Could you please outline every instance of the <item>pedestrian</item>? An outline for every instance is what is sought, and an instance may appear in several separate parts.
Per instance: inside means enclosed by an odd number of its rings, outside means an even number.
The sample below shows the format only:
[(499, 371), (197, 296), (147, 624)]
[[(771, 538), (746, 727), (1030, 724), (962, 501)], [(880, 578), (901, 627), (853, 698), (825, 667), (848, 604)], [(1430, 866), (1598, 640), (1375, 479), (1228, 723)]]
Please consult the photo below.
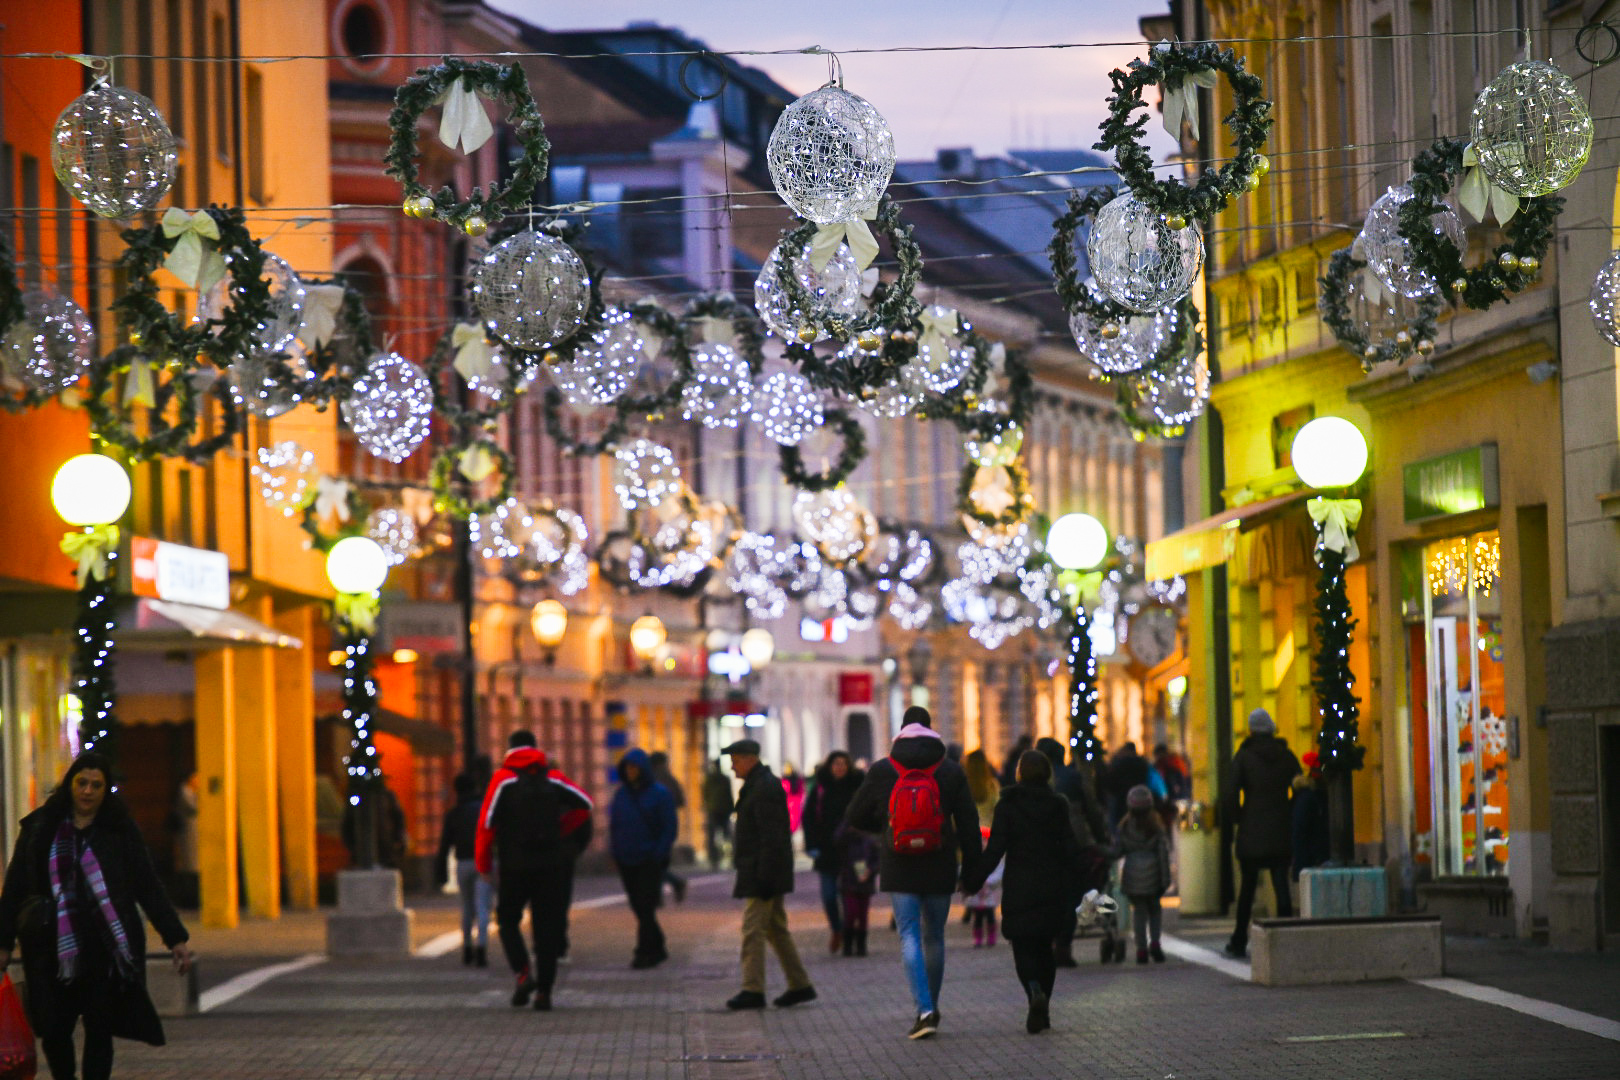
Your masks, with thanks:
[(1184, 758), (1161, 742), (1154, 747), (1152, 767), (1164, 788), (1164, 799), (1159, 808), (1161, 818), (1166, 829), (1171, 831), (1172, 841), (1175, 827), (1181, 808), (1191, 797), (1191, 786), (1190, 771)]
[(1329, 820), (1318, 751), (1312, 750), (1303, 755), (1301, 760), (1304, 771), (1292, 780), (1292, 859), (1291, 876), (1297, 881), (1300, 871), (1323, 865), (1331, 859)]
[(711, 868), (718, 869), (721, 864), (724, 844), (729, 844), (731, 840), (731, 819), (735, 805), (731, 780), (724, 774), (721, 760), (715, 759), (705, 776), (702, 790), (705, 819), (706, 849)]
[(654, 778), (648, 754), (634, 747), (623, 755), (618, 765), (620, 784), (610, 806), (610, 848), (630, 907), (637, 921), (637, 938), (631, 966), (636, 969), (652, 968), (668, 958), (665, 937), (656, 918), (665, 876), (676, 835), (677, 823), (675, 801), (668, 789)]
[(982, 846), (977, 814), (963, 768), (947, 759), (945, 741), (933, 729), (928, 709), (912, 705), (903, 716), (903, 724), (886, 759), (874, 763), (845, 816), (851, 827), (882, 836), (878, 887), (891, 895), (900, 935), (902, 961), (917, 1013), (907, 1037), (917, 1039), (935, 1035), (940, 1024), (939, 1003), (944, 970), (944, 933), (952, 898), (960, 883), (959, 861), (970, 870), (979, 858)]
[(1249, 733), (1235, 753), (1223, 800), (1227, 819), (1237, 824), (1235, 847), (1241, 870), (1236, 926), (1224, 952), (1237, 959), (1246, 956), (1250, 917), (1261, 871), (1270, 871), (1278, 917), (1285, 918), (1292, 914), (1288, 875), (1292, 851), (1292, 817), (1289, 799), (1292, 780), (1303, 770), (1286, 743), (1275, 735), (1275, 723), (1264, 708), (1256, 708), (1249, 714)]
[[(676, 815), (676, 838), (680, 835), (679, 821), (681, 812), (685, 810), (687, 803), (684, 787), (672, 772), (667, 752), (655, 751), (648, 755), (649, 768), (653, 779), (667, 790), (673, 799)], [(677, 904), (684, 902), (687, 889), (687, 880), (667, 866), (662, 881), (669, 886)]]
[(1151, 790), (1146, 785), (1136, 785), (1126, 795), (1127, 812), (1121, 823), (1116, 841), (1110, 853), (1112, 858), (1124, 858), (1119, 887), (1130, 903), (1138, 964), (1164, 961), (1161, 939), (1162, 914), (1161, 899), (1171, 884), (1169, 841), (1167, 833), (1156, 811)]
[[(9, 963), (14, 945), (21, 945), (30, 1021), (54, 1077), (105, 1080), (111, 1074), (114, 1036), (160, 1045), (166, 1043), (163, 1028), (145, 987), (146, 921), (150, 920), (173, 955), (176, 970), (184, 974), (193, 963), (187, 933), (161, 885), (149, 851), (123, 799), (111, 790), (111, 766), (106, 756), (90, 750), (78, 756), (42, 806), (25, 816), (0, 893), (0, 973)], [(82, 1017), (84, 1030), (82, 1074), (75, 1069), (73, 1031)]]
[(487, 967), (488, 926), (492, 905), (492, 887), (477, 870), (476, 841), (481, 801), (473, 776), (461, 772), (454, 779), (455, 803), (444, 815), (439, 848), (435, 862), (435, 879), (441, 887), (449, 881), (450, 861), (453, 855), (461, 906), (462, 957), (464, 965)]
[(1027, 733), (1018, 736), (1014, 744), (1003, 758), (1003, 763), (998, 779), (1000, 788), (1011, 787), (1016, 781), (1017, 762), (1023, 753), (1028, 750), (1034, 748), (1035, 742), (1033, 737)]
[[(1109, 839), (1104, 812), (1092, 778), (1093, 772), (1083, 760), (1071, 765), (1065, 763), (1063, 745), (1054, 739), (1044, 737), (1035, 743), (1035, 751), (1045, 756), (1052, 768), (1052, 787), (1067, 800), (1071, 830), (1078, 844), (1079, 862), (1074, 871), (1082, 892), (1089, 888), (1100, 888), (1105, 885), (1108, 865), (1106, 850)], [(1079, 966), (1073, 951), (1073, 943), (1078, 930), (1077, 918), (1071, 909), (1054, 937), (1052, 947), (1055, 966), (1070, 968)]]
[(799, 831), (805, 794), (805, 780), (792, 762), (786, 762), (783, 767), (783, 774), (780, 780), (788, 805), (791, 829), (794, 833)]
[[(994, 808), (999, 795), (1001, 785), (998, 781), (996, 773), (981, 747), (968, 754), (964, 766), (973, 800), (978, 813), (981, 835), (988, 829), (993, 819)], [(970, 898), (968, 903), (964, 904), (963, 925), (972, 924), (976, 916), (976, 909)], [(975, 930), (976, 943), (981, 933)]]
[[(998, 861), (981, 888), (967, 897), (965, 907), (969, 914), (973, 932), (974, 948), (985, 946), (993, 948), (997, 940), (997, 909), (1001, 902), (1001, 890), (1005, 862)], [(982, 825), (981, 833), (987, 840), (991, 828)]]
[(843, 905), (843, 956), (867, 956), (870, 902), (875, 889), (880, 855), (880, 848), (876, 837), (841, 823), (837, 828), (835, 845), (839, 853), (840, 867), (838, 878), (840, 894)]
[(725, 1003), (730, 1010), (761, 1009), (766, 1005), (765, 951), (767, 944), (774, 950), (787, 981), (787, 989), (772, 1002), (779, 1007), (790, 1007), (817, 998), (788, 929), (784, 898), (794, 890), (792, 832), (786, 793), (780, 781), (760, 760), (760, 745), (752, 739), (742, 739), (722, 749), (722, 754), (731, 757), (733, 772), (743, 783), (736, 802), (736, 826), (732, 856), (737, 874), (732, 896), (745, 900), (741, 948), (742, 990)]
[[(588, 843), (592, 802), (584, 791), (550, 766), (545, 753), (536, 748), (533, 733), (519, 729), (509, 737), (509, 749), (500, 768), (494, 772), (480, 810), (475, 847), (476, 868), (496, 882), (496, 915), (501, 945), (516, 979), (511, 1004), (520, 1008), (532, 1000), (535, 1010), (550, 1011), (558, 960), (565, 951), (574, 862), (578, 856), (582, 830)], [(532, 960), (520, 926), (527, 908), (534, 950)]]
[(1114, 753), (1108, 765), (1107, 811), (1109, 828), (1116, 830), (1126, 811), (1126, 800), (1129, 790), (1138, 785), (1150, 785), (1150, 764), (1137, 751), (1135, 741), (1127, 740)]
[(818, 875), (822, 902), (830, 931), (829, 952), (837, 955), (844, 943), (839, 881), (842, 864), (837, 835), (852, 797), (864, 779), (864, 772), (855, 769), (849, 753), (835, 749), (816, 770), (812, 784), (806, 796), (801, 821), (805, 848)]
[(1050, 1028), (1050, 1000), (1057, 966), (1051, 942), (1071, 916), (1079, 899), (1076, 872), (1080, 857), (1066, 800), (1052, 788), (1054, 775), (1049, 756), (1032, 749), (1019, 758), (1015, 784), (1004, 790), (996, 808), (988, 844), (964, 885), (973, 890), (982, 887), (999, 861), (1005, 860), (1002, 894), (1003, 932), (1012, 946), (1016, 975), (1027, 999), (1026, 1031), (1033, 1035)]

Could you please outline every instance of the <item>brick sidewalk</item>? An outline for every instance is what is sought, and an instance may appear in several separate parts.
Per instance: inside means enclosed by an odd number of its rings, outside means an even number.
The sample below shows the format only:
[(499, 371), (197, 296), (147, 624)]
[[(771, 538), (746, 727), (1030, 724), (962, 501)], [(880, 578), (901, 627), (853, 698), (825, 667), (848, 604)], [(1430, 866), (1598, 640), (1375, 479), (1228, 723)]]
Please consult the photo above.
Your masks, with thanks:
[[(951, 924), (941, 1035), (915, 1044), (903, 1038), (912, 1017), (885, 909), (874, 912), (873, 956), (861, 961), (829, 957), (811, 878), (804, 876), (791, 906), (791, 922), (822, 999), (801, 1009), (745, 1015), (726, 1014), (721, 1003), (736, 990), (737, 909), (722, 881), (695, 887), (687, 904), (662, 913), (674, 959), (651, 973), (628, 969), (633, 921), (621, 904), (576, 913), (574, 962), (563, 969), (553, 1014), (510, 1009), (506, 975), (465, 970), (455, 958), (317, 966), (282, 977), (201, 1018), (169, 1022), (170, 1046), (159, 1049), (119, 1043), (119, 1077), (323, 1080), (475, 1077), (730, 1078), (734, 1080), (1065, 1077), (1194, 1078), (1591, 1078), (1616, 1076), (1617, 1044), (1510, 1011), (1402, 983), (1274, 990), (1245, 984), (1194, 964), (1100, 967), (1085, 949), (1080, 969), (1060, 973), (1051, 1032), (1034, 1038), (1022, 1032), (1022, 1002), (1007, 948), (973, 950), (960, 923)], [(1400, 1036), (1336, 1042), (1289, 1039), (1396, 1033)], [(772, 993), (782, 985), (771, 961)]]

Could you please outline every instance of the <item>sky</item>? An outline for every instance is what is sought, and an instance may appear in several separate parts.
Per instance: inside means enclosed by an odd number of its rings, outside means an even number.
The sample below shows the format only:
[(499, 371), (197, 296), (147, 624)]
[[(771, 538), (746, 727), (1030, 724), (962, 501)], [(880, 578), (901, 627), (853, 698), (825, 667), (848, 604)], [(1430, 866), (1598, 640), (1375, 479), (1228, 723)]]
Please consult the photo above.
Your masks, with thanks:
[[(1016, 45), (1084, 42), (1140, 42), (1139, 17), (1168, 12), (1168, 0), (798, 0), (589, 0), (485, 0), (492, 6), (550, 30), (615, 29), (633, 21), (652, 21), (682, 29), (715, 50), (798, 49), (816, 45), (835, 50), (905, 46)], [(932, 157), (937, 148), (970, 147), (983, 156), (1013, 148), (1058, 149), (1089, 148), (1096, 140), (1110, 90), (1108, 72), (1143, 52), (1139, 44), (1090, 48), (840, 56), (846, 88), (868, 99), (888, 120), (902, 161)], [(821, 56), (738, 57), (740, 61), (762, 69), (794, 93), (810, 92), (827, 80), (827, 60)], [(1161, 160), (1173, 145), (1157, 123), (1148, 125), (1150, 147)], [(544, 112), (543, 87), (535, 93)]]

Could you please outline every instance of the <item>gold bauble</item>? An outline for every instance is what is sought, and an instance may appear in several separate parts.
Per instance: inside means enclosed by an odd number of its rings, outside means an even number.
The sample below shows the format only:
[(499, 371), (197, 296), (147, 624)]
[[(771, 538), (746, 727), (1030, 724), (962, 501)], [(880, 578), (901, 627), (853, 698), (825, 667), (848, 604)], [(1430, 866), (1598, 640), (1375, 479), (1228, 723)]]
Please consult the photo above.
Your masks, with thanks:
[(1244, 182), (1245, 191), (1252, 192), (1260, 186), (1261, 182), (1261, 177), (1259, 173), (1255, 172), (1247, 175)]
[(133, 346), (140, 347), (144, 342), (144, 336), (139, 329), (131, 329), (128, 335), (129, 343)]
[(463, 230), (469, 237), (478, 237), (483, 235), (488, 231), (489, 225), (485, 218), (477, 213), (466, 218), (462, 225)]
[(1409, 331), (1403, 329), (1398, 331), (1394, 336), (1396, 344), (1403, 347), (1409, 345), (1412, 339)]
[(1519, 269), (1521, 262), (1519, 258), (1512, 250), (1502, 252), (1498, 257), (1497, 263), (1503, 270), (1512, 271)]
[(819, 335), (817, 330), (814, 326), (808, 325), (803, 325), (797, 331), (796, 336), (798, 341), (805, 344), (812, 344), (817, 340)]
[(1186, 228), (1188, 223), (1184, 215), (1177, 213), (1173, 213), (1164, 216), (1163, 221), (1170, 229), (1177, 230), (1182, 230)]
[(1541, 267), (1541, 260), (1537, 257), (1533, 255), (1526, 255), (1520, 258), (1519, 263), (1520, 270), (1527, 275), (1536, 275), (1539, 271)]
[(1370, 360), (1378, 357), (1379, 351), (1376, 345), (1369, 344), (1363, 348), (1363, 356)]
[(1425, 357), (1431, 355), (1435, 350), (1435, 345), (1432, 340), (1425, 338), (1418, 340), (1415, 346), (1416, 352), (1420, 355)]
[(1450, 284), (1450, 288), (1452, 292), (1459, 294), (1463, 293), (1468, 287), (1468, 281), (1464, 278), (1456, 278)]
[(1271, 163), (1268, 156), (1264, 154), (1255, 154), (1254, 171), (1256, 175), (1264, 176), (1271, 170)]
[(862, 350), (870, 352), (879, 349), (881, 345), (881, 338), (875, 333), (869, 331), (863, 333), (857, 337), (856, 344)]
[(1120, 326), (1114, 322), (1106, 322), (1100, 327), (1099, 332), (1101, 337), (1106, 340), (1113, 340), (1118, 338), (1121, 332)]

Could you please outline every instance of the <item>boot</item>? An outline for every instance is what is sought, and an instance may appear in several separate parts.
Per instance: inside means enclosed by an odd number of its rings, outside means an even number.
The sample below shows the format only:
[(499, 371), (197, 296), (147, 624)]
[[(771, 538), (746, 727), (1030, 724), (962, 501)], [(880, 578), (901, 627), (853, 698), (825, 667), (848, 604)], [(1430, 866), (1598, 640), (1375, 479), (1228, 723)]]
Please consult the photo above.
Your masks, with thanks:
[(487, 946), (480, 945), (475, 948), (474, 953), (474, 963), (477, 968), (488, 968)]
[(471, 966), (474, 961), (474, 947), (469, 943), (463, 945), (462, 956), (462, 961), (465, 966)]
[(1050, 1027), (1049, 1012), (1049, 1000), (1040, 983), (1032, 980), (1025, 985), (1028, 999), (1028, 1011), (1026, 1019), (1026, 1031), (1030, 1034), (1038, 1034)]
[(846, 957), (854, 957), (857, 939), (859, 935), (857, 931), (850, 930), (844, 934), (842, 942), (842, 954)]
[(992, 920), (987, 929), (987, 946), (993, 948), (997, 945), (997, 931), (995, 922)]
[(983, 928), (975, 926), (973, 934), (973, 947), (979, 948), (983, 946), (984, 940)]
[(856, 954), (859, 958), (867, 956), (867, 930), (864, 929), (859, 931), (856, 941)]

